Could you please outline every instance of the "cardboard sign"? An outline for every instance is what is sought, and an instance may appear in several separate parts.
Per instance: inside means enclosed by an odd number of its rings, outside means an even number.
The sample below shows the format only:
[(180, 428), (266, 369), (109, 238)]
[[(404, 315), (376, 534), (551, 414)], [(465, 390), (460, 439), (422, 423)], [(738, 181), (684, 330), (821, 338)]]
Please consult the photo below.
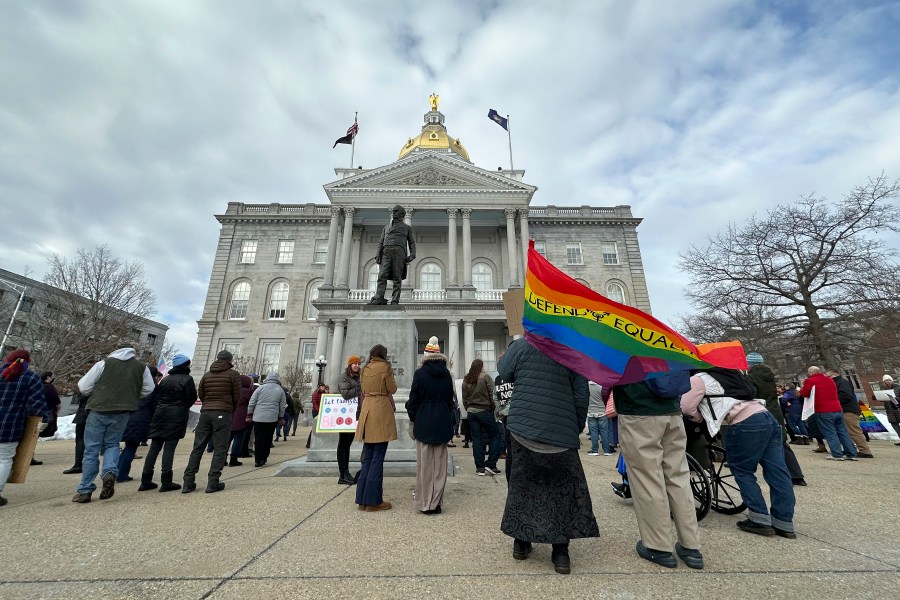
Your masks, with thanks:
[(503, 299), (509, 336), (524, 335), (524, 329), (522, 325), (522, 321), (524, 310), (524, 288), (508, 291), (503, 293)]
[(38, 437), (38, 433), (37, 429), (43, 418), (36, 416), (29, 416), (26, 421), (23, 438), (18, 443), (15, 454), (11, 471), (7, 481), (9, 483), (24, 483), (33, 457)]
[(339, 394), (322, 394), (320, 408), (316, 424), (316, 433), (325, 433), (355, 432), (357, 424), (356, 417), (358, 405), (358, 398), (345, 399)]

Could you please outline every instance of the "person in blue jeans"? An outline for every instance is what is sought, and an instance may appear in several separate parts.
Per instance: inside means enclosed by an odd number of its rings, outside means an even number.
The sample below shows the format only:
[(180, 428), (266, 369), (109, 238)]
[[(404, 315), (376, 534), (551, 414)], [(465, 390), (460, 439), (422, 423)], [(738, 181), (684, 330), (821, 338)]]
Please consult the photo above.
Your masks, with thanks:
[(609, 428), (608, 419), (605, 414), (605, 402), (603, 398), (602, 387), (594, 382), (589, 381), (589, 389), (590, 397), (588, 409), (587, 423), (591, 441), (591, 449), (588, 453), (589, 456), (598, 456), (602, 445), (603, 454), (607, 456), (612, 455), (612, 438)]
[[(473, 456), (476, 468), (476, 475), (500, 475), (497, 463), (501, 450), (500, 430), (495, 416), (496, 410), (493, 391), (493, 379), (485, 373), (482, 359), (474, 359), (463, 381), (462, 388), (463, 404), (467, 412), (472, 441)], [(488, 459), (485, 459), (485, 443), (489, 445)]]
[(835, 382), (829, 377), (817, 366), (809, 366), (807, 377), (797, 395), (805, 398), (810, 396), (814, 389), (815, 422), (824, 438), (827, 442), (830, 453), (829, 459), (838, 461), (849, 460), (854, 461), (858, 460), (856, 447), (846, 428)]
[(795, 435), (805, 438), (810, 438), (805, 422), (801, 419), (803, 400), (797, 396), (796, 387), (793, 383), (787, 384), (782, 396), (781, 402), (788, 426)]

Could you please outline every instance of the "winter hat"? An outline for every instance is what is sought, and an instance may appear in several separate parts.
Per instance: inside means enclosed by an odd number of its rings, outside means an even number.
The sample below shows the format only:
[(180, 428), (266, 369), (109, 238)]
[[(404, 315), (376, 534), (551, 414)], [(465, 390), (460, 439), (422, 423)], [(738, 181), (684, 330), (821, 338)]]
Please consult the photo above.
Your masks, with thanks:
[(428, 343), (425, 348), (425, 354), (434, 353), (440, 353), (441, 351), (439, 345), (438, 339), (435, 335), (429, 338)]
[(348, 358), (347, 363), (348, 367), (356, 363), (361, 363), (361, 357), (357, 355), (352, 355)]
[(882, 378), (882, 380), (883, 382), (888, 381), (894, 382), (892, 376), (885, 374)]
[(223, 360), (229, 362), (233, 361), (233, 357), (232, 353), (226, 350), (221, 350), (216, 356), (217, 360)]
[(747, 353), (746, 358), (748, 365), (752, 365), (763, 364), (764, 362), (762, 355), (756, 352), (752, 352), (748, 354)]
[(175, 367), (188, 363), (192, 360), (188, 356), (181, 354), (175, 354), (172, 359), (172, 366)]

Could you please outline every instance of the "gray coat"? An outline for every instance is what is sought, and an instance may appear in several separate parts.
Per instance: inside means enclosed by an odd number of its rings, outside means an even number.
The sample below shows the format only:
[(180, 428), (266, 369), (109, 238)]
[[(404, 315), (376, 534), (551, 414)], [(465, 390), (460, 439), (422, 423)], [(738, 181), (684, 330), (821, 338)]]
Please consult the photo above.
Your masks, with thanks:
[(559, 447), (576, 449), (580, 447), (579, 435), (585, 425), (589, 400), (589, 392), (587, 379), (548, 357), (532, 346), (524, 338), (515, 341), (509, 347), (498, 365), (499, 374), (505, 381), (514, 382), (513, 394), (507, 424), (510, 432), (529, 439)]
[(267, 423), (274, 422), (283, 417), (287, 404), (286, 397), (277, 373), (271, 373), (266, 378), (263, 383), (252, 393), (248, 407), (248, 415), (252, 417), (254, 422)]

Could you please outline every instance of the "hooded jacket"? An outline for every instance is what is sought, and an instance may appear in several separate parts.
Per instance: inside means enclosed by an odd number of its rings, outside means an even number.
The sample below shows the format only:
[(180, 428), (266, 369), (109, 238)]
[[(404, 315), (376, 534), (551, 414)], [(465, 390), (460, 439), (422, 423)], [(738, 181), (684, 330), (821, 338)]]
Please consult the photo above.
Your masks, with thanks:
[(249, 426), (246, 422), (248, 407), (251, 396), (254, 390), (252, 378), (246, 375), (240, 375), (241, 389), (241, 399), (235, 411), (233, 412), (231, 430), (234, 432), (242, 431)]
[(372, 358), (363, 369), (360, 377), (363, 400), (357, 425), (355, 439), (364, 443), (380, 443), (398, 440), (392, 395), (397, 391), (397, 385), (392, 372), (391, 365), (385, 360), (378, 358)]
[(216, 360), (212, 364), (208, 372), (204, 374), (199, 385), (198, 394), (202, 404), (201, 412), (215, 411), (232, 413), (239, 404), (241, 396), (241, 386), (239, 373), (233, 369), (231, 363), (223, 360)]
[(270, 373), (259, 387), (254, 390), (251, 396), (247, 410), (248, 416), (252, 416), (254, 422), (267, 423), (275, 422), (284, 416), (287, 403), (284, 391), (280, 383), (280, 379), (277, 373)]
[(131, 348), (121, 348), (109, 354), (107, 358), (94, 364), (90, 370), (79, 380), (78, 387), (82, 394), (90, 395), (86, 407), (88, 411), (93, 410), (99, 412), (130, 412), (136, 410), (140, 398), (147, 396), (152, 392), (155, 386), (149, 370), (146, 365), (137, 360), (135, 350)]
[(410, 420), (413, 424), (413, 436), (419, 442), (426, 444), (446, 444), (452, 437), (455, 418), (454, 386), (452, 377), (446, 365), (447, 357), (440, 353), (429, 353), (422, 356), (420, 368), (415, 371), (410, 390), (409, 399), (405, 405)]
[(198, 396), (194, 381), (190, 374), (190, 363), (171, 368), (167, 376), (161, 380), (154, 393), (156, 400), (156, 407), (150, 424), (149, 439), (174, 440), (181, 439), (185, 436), (191, 406), (196, 402)]
[(780, 425), (784, 426), (784, 418), (778, 398), (777, 389), (774, 372), (769, 367), (764, 364), (754, 364), (748, 371), (747, 376), (757, 389), (757, 398), (764, 399), (766, 408), (775, 418)]

